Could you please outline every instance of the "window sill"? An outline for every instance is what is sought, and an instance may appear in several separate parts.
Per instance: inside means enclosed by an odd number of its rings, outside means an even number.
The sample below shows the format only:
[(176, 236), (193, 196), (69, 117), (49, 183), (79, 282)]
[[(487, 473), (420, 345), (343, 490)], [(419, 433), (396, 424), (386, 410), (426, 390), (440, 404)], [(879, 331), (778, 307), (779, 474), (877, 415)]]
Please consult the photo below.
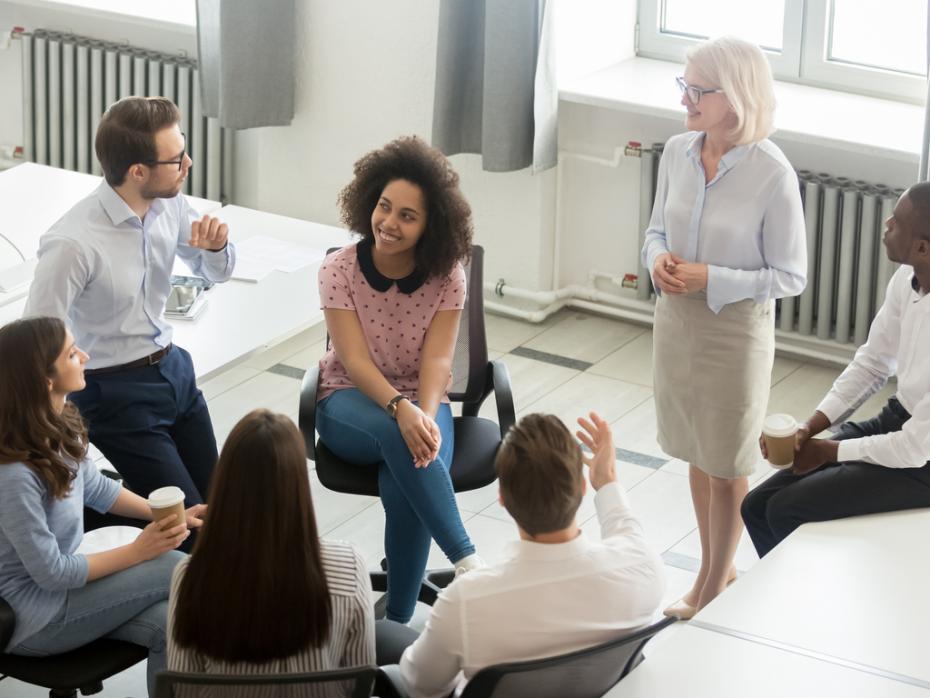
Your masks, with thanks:
[(34, 10), (45, 9), (74, 12), (86, 17), (96, 17), (109, 20), (116, 19), (144, 25), (154, 29), (166, 29), (185, 32), (194, 32), (196, 28), (196, 7), (195, 0), (160, 0), (156, 3), (149, 0), (5, 0), (12, 4), (24, 5)]
[[(917, 164), (923, 131), (924, 108), (920, 106), (790, 83), (776, 81), (776, 139), (833, 148)], [(683, 74), (682, 64), (643, 58), (632, 58), (570, 82), (560, 88), (560, 101), (632, 113), (682, 120), (679, 92), (673, 77)]]

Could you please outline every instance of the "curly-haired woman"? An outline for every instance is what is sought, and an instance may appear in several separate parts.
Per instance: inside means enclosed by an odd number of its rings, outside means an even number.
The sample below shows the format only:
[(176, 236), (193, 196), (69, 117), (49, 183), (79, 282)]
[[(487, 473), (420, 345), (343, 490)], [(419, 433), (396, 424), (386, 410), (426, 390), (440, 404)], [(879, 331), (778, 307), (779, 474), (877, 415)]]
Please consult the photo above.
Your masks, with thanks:
[[(0, 650), (24, 656), (43, 656), (68, 651), (104, 636), (143, 645), (149, 648), (148, 675), (149, 694), (154, 696), (154, 676), (165, 667), (167, 601), (172, 570), (184, 556), (175, 550), (190, 534), (183, 522), (170, 519), (148, 524), (131, 544), (87, 555), (76, 552), (83, 536), (83, 507), (149, 521), (152, 517), (147, 501), (103, 476), (87, 455), (88, 431), (76, 407), (65, 400), (69, 393), (84, 389), (84, 365), (89, 356), (80, 350), (60, 319), (42, 317), (16, 321), (0, 329), (0, 571), (0, 595), (13, 609), (16, 625), (9, 647)], [(199, 504), (187, 510), (187, 525), (198, 528), (207, 505)]]
[(472, 231), (470, 208), (458, 188), (458, 177), (444, 156), (415, 137), (400, 138), (364, 156), (355, 164), (353, 180), (339, 196), (343, 222), (363, 239), (327, 257), (319, 272), (321, 303), (332, 345), (321, 361), (316, 428), (325, 444), (344, 461), (361, 464), (379, 463), (379, 490), (386, 517), (385, 545), (388, 564), (388, 619), (405, 623), (412, 617), (432, 538), (459, 571), (482, 565), (459, 516), (449, 473), (453, 448), (453, 420), (448, 400), (453, 352), (466, 290), (462, 260), (469, 254)]

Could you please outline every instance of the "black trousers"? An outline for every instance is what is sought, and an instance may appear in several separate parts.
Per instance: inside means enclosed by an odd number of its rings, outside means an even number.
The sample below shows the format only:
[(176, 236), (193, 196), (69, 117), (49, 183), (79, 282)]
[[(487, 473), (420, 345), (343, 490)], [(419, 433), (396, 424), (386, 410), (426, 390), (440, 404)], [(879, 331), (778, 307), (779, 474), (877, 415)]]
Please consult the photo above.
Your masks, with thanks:
[[(828, 464), (806, 475), (795, 475), (789, 469), (778, 472), (749, 492), (741, 506), (742, 518), (758, 554), (763, 557), (799, 526), (805, 523), (915, 508), (930, 507), (930, 462), (919, 468), (894, 468), (857, 461)], [(865, 422), (845, 422), (833, 439), (842, 440), (900, 431), (910, 415), (893, 396), (879, 415)]]
[[(104, 455), (123, 477), (128, 488), (146, 498), (152, 490), (169, 485), (179, 486), (184, 492), (186, 507), (204, 502), (212, 473), (217, 460), (217, 447), (208, 408), (201, 392), (198, 388), (190, 355), (182, 348), (175, 346), (158, 364), (110, 373), (86, 375), (86, 388), (70, 397), (89, 424), (89, 439)], [(125, 523), (113, 520), (88, 522), (88, 528), (102, 524)]]

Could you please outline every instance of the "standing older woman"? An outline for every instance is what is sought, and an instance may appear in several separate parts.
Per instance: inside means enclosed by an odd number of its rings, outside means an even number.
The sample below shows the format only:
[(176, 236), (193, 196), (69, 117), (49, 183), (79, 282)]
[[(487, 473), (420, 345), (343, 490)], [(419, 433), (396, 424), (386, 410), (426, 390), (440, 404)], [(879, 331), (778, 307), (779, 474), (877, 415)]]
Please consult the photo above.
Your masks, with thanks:
[(660, 164), (656, 199), (642, 254), (658, 294), (654, 332), (655, 395), (659, 444), (667, 454), (689, 462), (689, 478), (702, 549), (702, 563), (693, 588), (679, 601), (665, 612), (687, 619), (717, 596), (736, 575), (733, 560), (742, 529), (739, 508), (758, 458), (758, 438), (767, 403), (774, 355), (774, 299), (799, 294), (805, 285), (807, 265), (804, 223), (797, 176), (784, 154), (767, 138), (773, 130), (774, 94), (770, 68), (760, 48), (738, 39), (723, 38), (703, 43), (689, 54), (684, 76), (678, 79), (689, 132), (668, 139)]

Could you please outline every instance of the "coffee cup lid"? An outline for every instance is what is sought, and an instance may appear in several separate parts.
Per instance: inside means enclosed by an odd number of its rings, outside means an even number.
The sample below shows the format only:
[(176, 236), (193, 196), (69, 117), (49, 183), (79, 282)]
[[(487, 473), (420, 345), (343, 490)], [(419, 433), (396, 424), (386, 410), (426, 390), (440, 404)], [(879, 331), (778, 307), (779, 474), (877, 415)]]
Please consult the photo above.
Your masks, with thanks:
[(791, 415), (785, 414), (773, 414), (766, 417), (763, 424), (763, 433), (772, 437), (784, 437), (793, 435), (797, 430), (798, 426), (797, 421)]
[(157, 508), (162, 508), (175, 505), (179, 502), (183, 502), (185, 498), (183, 490), (175, 486), (168, 486), (157, 489), (150, 493), (148, 500), (149, 506)]

